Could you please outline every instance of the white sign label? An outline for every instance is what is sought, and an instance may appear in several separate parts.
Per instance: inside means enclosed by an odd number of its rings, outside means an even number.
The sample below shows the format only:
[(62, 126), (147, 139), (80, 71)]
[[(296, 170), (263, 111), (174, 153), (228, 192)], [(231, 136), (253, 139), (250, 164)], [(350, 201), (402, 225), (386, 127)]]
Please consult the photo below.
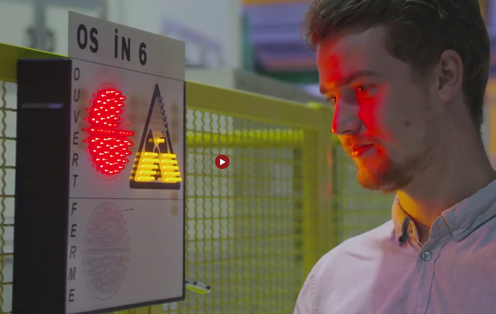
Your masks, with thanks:
[(72, 12), (69, 12), (69, 57), (103, 64), (170, 78), (182, 81), (185, 79), (185, 46), (183, 42), (151, 33), (146, 32), (118, 24)]
[[(70, 13), (70, 57), (73, 61), (72, 83), (71, 150), (70, 159), (71, 171), (69, 179), (70, 189), (68, 233), (66, 313), (107, 312), (111, 310), (184, 299), (184, 178), (185, 168), (184, 43), (78, 14)], [(106, 38), (117, 31), (120, 37), (117, 41)], [(119, 49), (115, 50), (114, 43), (119, 43)]]

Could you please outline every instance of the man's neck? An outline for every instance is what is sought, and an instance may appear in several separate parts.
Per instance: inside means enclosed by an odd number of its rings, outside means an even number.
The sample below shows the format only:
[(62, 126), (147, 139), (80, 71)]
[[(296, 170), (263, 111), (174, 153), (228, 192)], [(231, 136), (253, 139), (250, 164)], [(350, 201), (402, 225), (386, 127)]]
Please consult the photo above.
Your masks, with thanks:
[(493, 169), (481, 143), (468, 142), (464, 145), (460, 142), (451, 145), (447, 144), (443, 148), (437, 149), (425, 170), (417, 174), (412, 182), (404, 189), (396, 192), (402, 207), (414, 221), (417, 227), (421, 243), (425, 243), (429, 239), (430, 228), (437, 217), (445, 210), (472, 195), (496, 179), (496, 173)]

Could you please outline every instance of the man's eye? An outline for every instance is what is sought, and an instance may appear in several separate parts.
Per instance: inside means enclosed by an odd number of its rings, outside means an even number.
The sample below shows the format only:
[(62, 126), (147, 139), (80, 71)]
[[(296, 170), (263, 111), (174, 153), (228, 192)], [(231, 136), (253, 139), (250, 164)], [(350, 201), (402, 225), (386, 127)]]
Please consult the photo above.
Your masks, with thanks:
[(329, 96), (328, 98), (327, 96), (327, 101), (331, 102), (334, 106), (335, 105), (337, 101), (337, 97), (335, 96)]
[(363, 85), (356, 87), (356, 89), (357, 94), (358, 94), (365, 97), (369, 97), (373, 96), (376, 92), (377, 90), (376, 86), (370, 85)]

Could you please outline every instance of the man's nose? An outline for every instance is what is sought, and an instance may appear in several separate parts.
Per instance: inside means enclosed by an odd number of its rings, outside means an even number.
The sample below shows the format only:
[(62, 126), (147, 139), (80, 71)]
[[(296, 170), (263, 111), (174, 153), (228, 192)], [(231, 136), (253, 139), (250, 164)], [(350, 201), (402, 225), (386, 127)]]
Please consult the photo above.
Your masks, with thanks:
[(358, 112), (358, 106), (343, 104), (341, 105), (336, 105), (333, 117), (332, 126), (332, 132), (337, 135), (354, 134), (358, 133), (361, 127), (362, 123), (359, 117)]

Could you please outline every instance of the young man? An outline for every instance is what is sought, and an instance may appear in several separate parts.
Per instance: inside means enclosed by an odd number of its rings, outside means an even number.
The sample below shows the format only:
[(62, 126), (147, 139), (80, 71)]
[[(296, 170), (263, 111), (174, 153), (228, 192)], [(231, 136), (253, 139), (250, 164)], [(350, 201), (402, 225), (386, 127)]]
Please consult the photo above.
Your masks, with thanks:
[(364, 188), (397, 193), (392, 209), (392, 220), (373, 230), (344, 242), (327, 254), (314, 267), (301, 290), (295, 309), (296, 314), (473, 314), (496, 313), (496, 175), (485, 152), (480, 134), (483, 101), (489, 68), (489, 40), (477, 0), (315, 0), (307, 12), (308, 37), (317, 50), (317, 61), (322, 92), (335, 107), (332, 130), (340, 139), (343, 147), (356, 164), (359, 182)]

